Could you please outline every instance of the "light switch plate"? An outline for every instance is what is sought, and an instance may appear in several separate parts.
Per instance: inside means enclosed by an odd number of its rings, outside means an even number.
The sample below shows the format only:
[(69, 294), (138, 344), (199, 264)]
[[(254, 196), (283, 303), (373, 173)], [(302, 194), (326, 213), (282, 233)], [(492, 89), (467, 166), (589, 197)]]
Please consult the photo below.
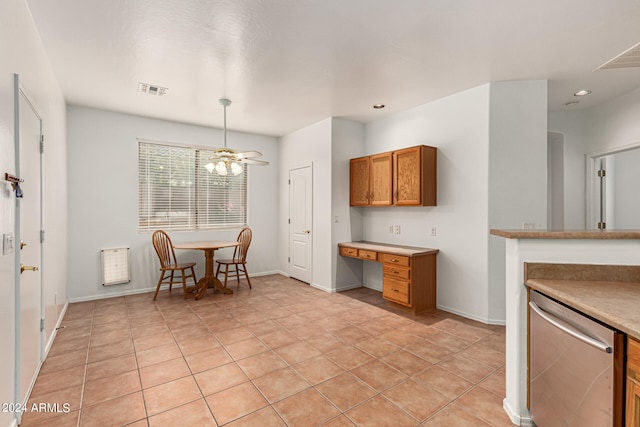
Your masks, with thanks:
[(7, 255), (13, 253), (14, 253), (14, 248), (15, 238), (13, 233), (6, 233), (4, 234), (3, 235), (3, 255)]

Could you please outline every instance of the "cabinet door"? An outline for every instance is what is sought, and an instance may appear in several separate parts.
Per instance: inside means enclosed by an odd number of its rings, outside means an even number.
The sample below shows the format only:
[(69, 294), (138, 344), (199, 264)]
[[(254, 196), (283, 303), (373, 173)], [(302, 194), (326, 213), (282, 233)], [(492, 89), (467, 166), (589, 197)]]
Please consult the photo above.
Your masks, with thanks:
[(437, 178), (437, 148), (429, 146), (418, 146), (394, 152), (394, 201), (396, 205), (415, 206), (437, 206), (436, 184)]
[(350, 160), (350, 206), (365, 206), (369, 204), (369, 196), (370, 158), (368, 157), (355, 158)]
[(373, 206), (384, 206), (393, 204), (392, 184), (393, 180), (393, 168), (392, 153), (388, 152), (372, 156), (370, 156), (371, 161), (370, 164), (370, 179), (371, 195), (372, 195), (370, 203)]
[(640, 426), (640, 386), (636, 382), (629, 378), (627, 380), (627, 394), (625, 416), (625, 427), (636, 427)]
[(395, 174), (394, 173), (395, 201), (396, 205), (422, 205), (422, 188), (421, 184), (422, 176), (422, 166), (421, 147), (414, 147), (407, 149), (401, 150), (394, 152), (394, 156)]

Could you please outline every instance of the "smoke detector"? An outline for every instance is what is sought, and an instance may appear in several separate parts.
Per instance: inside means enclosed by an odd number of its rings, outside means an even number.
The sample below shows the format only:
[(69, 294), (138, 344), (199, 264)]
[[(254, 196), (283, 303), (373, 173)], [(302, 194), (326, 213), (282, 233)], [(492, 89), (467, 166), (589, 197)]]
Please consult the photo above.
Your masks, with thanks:
[(640, 42), (615, 57), (596, 68), (594, 71), (606, 69), (633, 68), (636, 67), (640, 67)]
[(168, 89), (168, 88), (156, 85), (145, 83), (140, 82), (138, 86), (138, 91), (144, 93), (146, 93), (150, 95), (154, 95), (161, 96), (165, 95)]

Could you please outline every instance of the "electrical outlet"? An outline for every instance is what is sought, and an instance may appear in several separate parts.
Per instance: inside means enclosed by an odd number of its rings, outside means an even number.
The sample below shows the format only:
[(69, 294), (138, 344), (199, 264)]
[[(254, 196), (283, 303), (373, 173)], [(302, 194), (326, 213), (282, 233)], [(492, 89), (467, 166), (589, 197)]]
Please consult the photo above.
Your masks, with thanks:
[(522, 222), (522, 229), (528, 230), (531, 229), (536, 229), (536, 223), (534, 222)]
[(431, 229), (431, 236), (435, 236), (437, 235), (437, 231), (436, 226), (432, 226)]
[(395, 231), (397, 235), (400, 235), (401, 234), (401, 230), (400, 225), (396, 225), (395, 227)]

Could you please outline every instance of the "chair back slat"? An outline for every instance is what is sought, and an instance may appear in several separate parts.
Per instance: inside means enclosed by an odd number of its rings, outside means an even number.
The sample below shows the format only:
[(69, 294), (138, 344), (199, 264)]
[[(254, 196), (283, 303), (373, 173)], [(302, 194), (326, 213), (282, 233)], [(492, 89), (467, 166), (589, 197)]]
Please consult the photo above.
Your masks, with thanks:
[(237, 240), (240, 244), (236, 248), (234, 252), (234, 259), (242, 262), (246, 262), (246, 258), (248, 251), (252, 238), (252, 230), (248, 227), (244, 227), (240, 232), (238, 236)]
[(167, 233), (162, 230), (156, 230), (153, 234), (152, 239), (153, 245), (158, 256), (161, 264), (161, 268), (165, 268), (169, 265), (176, 263), (176, 259), (175, 254), (171, 240)]

